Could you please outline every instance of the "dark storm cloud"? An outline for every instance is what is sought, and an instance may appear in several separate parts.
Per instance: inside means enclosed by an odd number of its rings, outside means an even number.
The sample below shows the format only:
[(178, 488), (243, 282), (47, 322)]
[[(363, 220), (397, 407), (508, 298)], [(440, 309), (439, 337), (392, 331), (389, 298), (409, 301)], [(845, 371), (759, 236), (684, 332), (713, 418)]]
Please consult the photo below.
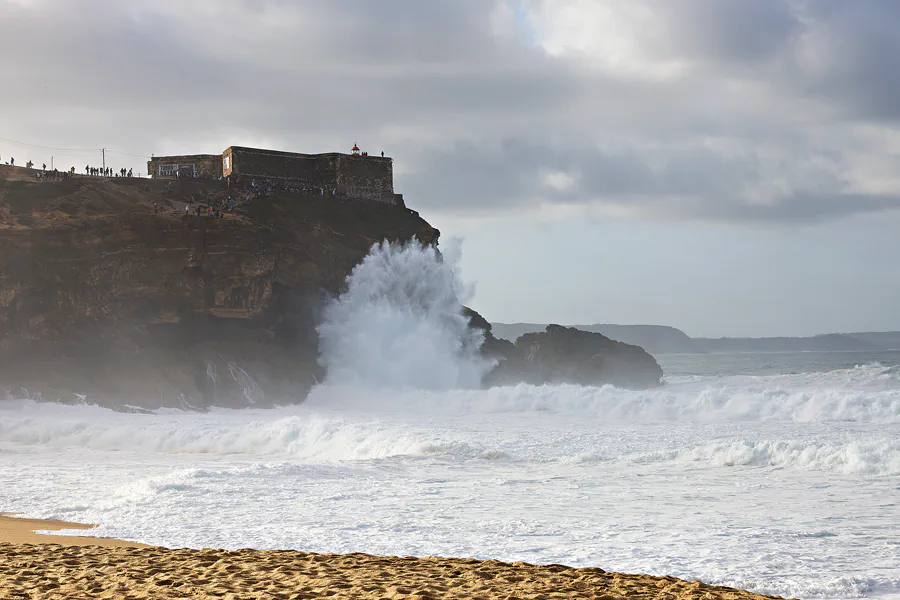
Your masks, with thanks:
[(650, 0), (650, 4), (668, 24), (666, 37), (662, 42), (649, 40), (650, 45), (670, 54), (689, 56), (704, 63), (743, 77), (748, 75), (765, 78), (791, 92), (829, 100), (835, 104), (843, 116), (854, 118), (894, 121), (900, 117), (900, 3), (890, 0), (763, 0), (751, 2), (740, 0)]
[[(889, 127), (900, 114), (900, 39), (894, 29), (900, 15), (900, 4), (884, 0), (843, 1), (831, 0), (634, 0), (654, 18), (654, 28), (589, 32), (588, 38), (631, 34), (645, 61), (670, 61), (686, 67), (675, 76), (650, 78), (604, 70), (592, 57), (547, 53), (522, 14), (542, 2), (385, 0), (377, 1), (199, 0), (191, 3), (99, 0), (0, 0), (0, 55), (5, 56), (0, 112), (17, 117), (0, 136), (54, 144), (101, 143), (150, 152), (199, 140), (247, 143), (246, 137), (300, 151), (337, 150), (357, 140), (387, 149), (397, 160), (397, 187), (413, 204), (446, 211), (475, 212), (483, 208), (527, 206), (541, 203), (602, 204), (682, 218), (780, 222), (812, 221), (897, 207), (891, 192), (864, 193), (852, 174), (881, 150), (858, 136), (856, 125), (881, 120)], [(568, 0), (548, 3), (554, 11)]]
[[(506, 140), (490, 150), (466, 144), (422, 154), (426, 169), (402, 179), (404, 190), (424, 208), (439, 210), (480, 211), (535, 206), (538, 202), (591, 203), (599, 202), (657, 218), (712, 220), (734, 222), (792, 224), (900, 208), (900, 195), (859, 193), (847, 188), (830, 167), (842, 158), (829, 152), (815, 157), (823, 166), (808, 169), (803, 180), (790, 187), (761, 197), (743, 194), (766, 184), (771, 174), (753, 155), (729, 157), (708, 149), (694, 149), (669, 154), (663, 163), (654, 166), (655, 159), (636, 150), (613, 153), (586, 147), (561, 149), (520, 140)], [(575, 174), (571, 189), (560, 190), (548, 187), (541, 175), (556, 172)]]
[(519, 47), (493, 40), (489, 30), (489, 2), (427, 3), (391, 0), (384, 2), (210, 2), (209, 11), (157, 12), (151, 3), (123, 3), (106, 0), (86, 0), (80, 3), (43, 2), (38, 10), (11, 5), (4, 19), (0, 47), (1, 55), (22, 57), (8, 66), (7, 74), (15, 83), (0, 101), (3, 105), (61, 110), (83, 107), (98, 110), (126, 109), (138, 111), (157, 124), (161, 113), (168, 115), (172, 126), (209, 126), (225, 122), (241, 127), (266, 129), (324, 127), (373, 128), (392, 120), (411, 120), (417, 124), (440, 123), (444, 114), (554, 111), (577, 86), (577, 75), (535, 48)]
[(889, 0), (868, 0), (857, 2), (842, 2), (833, 0), (818, 2), (809, 1), (805, 6), (813, 35), (811, 45), (816, 54), (817, 68), (807, 70), (803, 81), (809, 94), (825, 95), (839, 103), (851, 117), (892, 122), (900, 121), (900, 14), (900, 3)]

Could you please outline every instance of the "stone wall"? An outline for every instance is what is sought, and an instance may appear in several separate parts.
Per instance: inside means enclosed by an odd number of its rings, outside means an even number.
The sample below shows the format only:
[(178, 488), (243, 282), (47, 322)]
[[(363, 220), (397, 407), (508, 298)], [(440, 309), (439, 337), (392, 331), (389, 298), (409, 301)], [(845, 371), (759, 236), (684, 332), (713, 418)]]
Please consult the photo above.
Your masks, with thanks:
[(226, 176), (290, 180), (307, 187), (316, 188), (334, 189), (342, 196), (355, 199), (394, 203), (391, 159), (371, 156), (355, 156), (337, 153), (311, 154), (292, 153), (234, 146), (227, 149), (222, 156), (223, 171)]
[(217, 154), (213, 155), (203, 154), (199, 155), (186, 155), (153, 157), (148, 163), (148, 174), (152, 177), (175, 177), (177, 170), (188, 176), (196, 176), (202, 178), (218, 178), (222, 176), (222, 156)]
[(335, 185), (337, 180), (339, 154), (301, 154), (233, 146), (227, 149), (223, 154), (223, 171), (228, 175), (281, 179), (288, 179), (313, 185)]
[(392, 168), (392, 159), (379, 157), (369, 156), (340, 155), (337, 182), (339, 191), (343, 192), (346, 196), (357, 199), (387, 202), (394, 202)]

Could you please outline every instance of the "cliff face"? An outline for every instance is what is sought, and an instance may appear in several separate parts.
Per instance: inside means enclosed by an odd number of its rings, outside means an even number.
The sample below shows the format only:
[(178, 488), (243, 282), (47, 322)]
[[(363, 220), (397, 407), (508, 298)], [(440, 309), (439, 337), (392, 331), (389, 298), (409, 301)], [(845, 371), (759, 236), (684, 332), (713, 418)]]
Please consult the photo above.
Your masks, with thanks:
[(215, 204), (230, 195), (243, 199), (244, 193), (219, 182), (75, 179), (38, 183), (0, 179), (0, 387), (15, 396), (27, 394), (74, 402), (82, 395), (99, 404), (121, 406), (208, 405), (241, 406), (298, 401), (321, 374), (316, 363), (315, 325), (323, 294), (339, 292), (347, 275), (377, 240), (407, 240), (415, 236), (427, 243), (435, 242), (440, 233), (412, 211), (386, 204), (343, 201), (331, 197), (278, 194), (245, 202), (222, 218), (184, 214), (185, 201)]

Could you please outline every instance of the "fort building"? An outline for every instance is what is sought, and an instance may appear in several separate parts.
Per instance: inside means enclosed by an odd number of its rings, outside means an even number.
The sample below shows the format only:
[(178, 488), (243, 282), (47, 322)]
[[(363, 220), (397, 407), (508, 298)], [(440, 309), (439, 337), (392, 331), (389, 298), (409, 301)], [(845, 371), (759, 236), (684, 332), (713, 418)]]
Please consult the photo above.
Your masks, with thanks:
[[(355, 143), (350, 154), (336, 153), (306, 154), (236, 146), (229, 147), (220, 155), (191, 155), (167, 157), (154, 157), (148, 164), (148, 171), (154, 177), (226, 177), (230, 182), (259, 180), (282, 184), (308, 191), (327, 192), (351, 199), (403, 204), (402, 196), (393, 192), (393, 161), (390, 157), (372, 156), (362, 152)], [(211, 164), (214, 157), (216, 165)]]

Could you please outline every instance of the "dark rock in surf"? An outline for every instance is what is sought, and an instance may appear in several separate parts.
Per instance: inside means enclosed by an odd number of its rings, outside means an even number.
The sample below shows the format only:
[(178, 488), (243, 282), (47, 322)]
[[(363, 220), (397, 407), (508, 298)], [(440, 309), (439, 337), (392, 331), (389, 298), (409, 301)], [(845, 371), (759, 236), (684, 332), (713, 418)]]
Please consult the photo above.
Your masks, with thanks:
[(600, 334), (550, 324), (544, 332), (526, 334), (518, 338), (514, 344), (493, 336), (490, 323), (473, 310), (467, 308), (465, 314), (470, 317), (470, 326), (482, 329), (486, 335), (481, 354), (497, 361), (497, 366), (485, 377), (484, 384), (490, 386), (524, 383), (539, 385), (549, 383), (568, 383), (584, 385), (609, 385), (629, 389), (645, 389), (659, 386), (663, 372), (656, 360), (641, 347), (612, 340)]

